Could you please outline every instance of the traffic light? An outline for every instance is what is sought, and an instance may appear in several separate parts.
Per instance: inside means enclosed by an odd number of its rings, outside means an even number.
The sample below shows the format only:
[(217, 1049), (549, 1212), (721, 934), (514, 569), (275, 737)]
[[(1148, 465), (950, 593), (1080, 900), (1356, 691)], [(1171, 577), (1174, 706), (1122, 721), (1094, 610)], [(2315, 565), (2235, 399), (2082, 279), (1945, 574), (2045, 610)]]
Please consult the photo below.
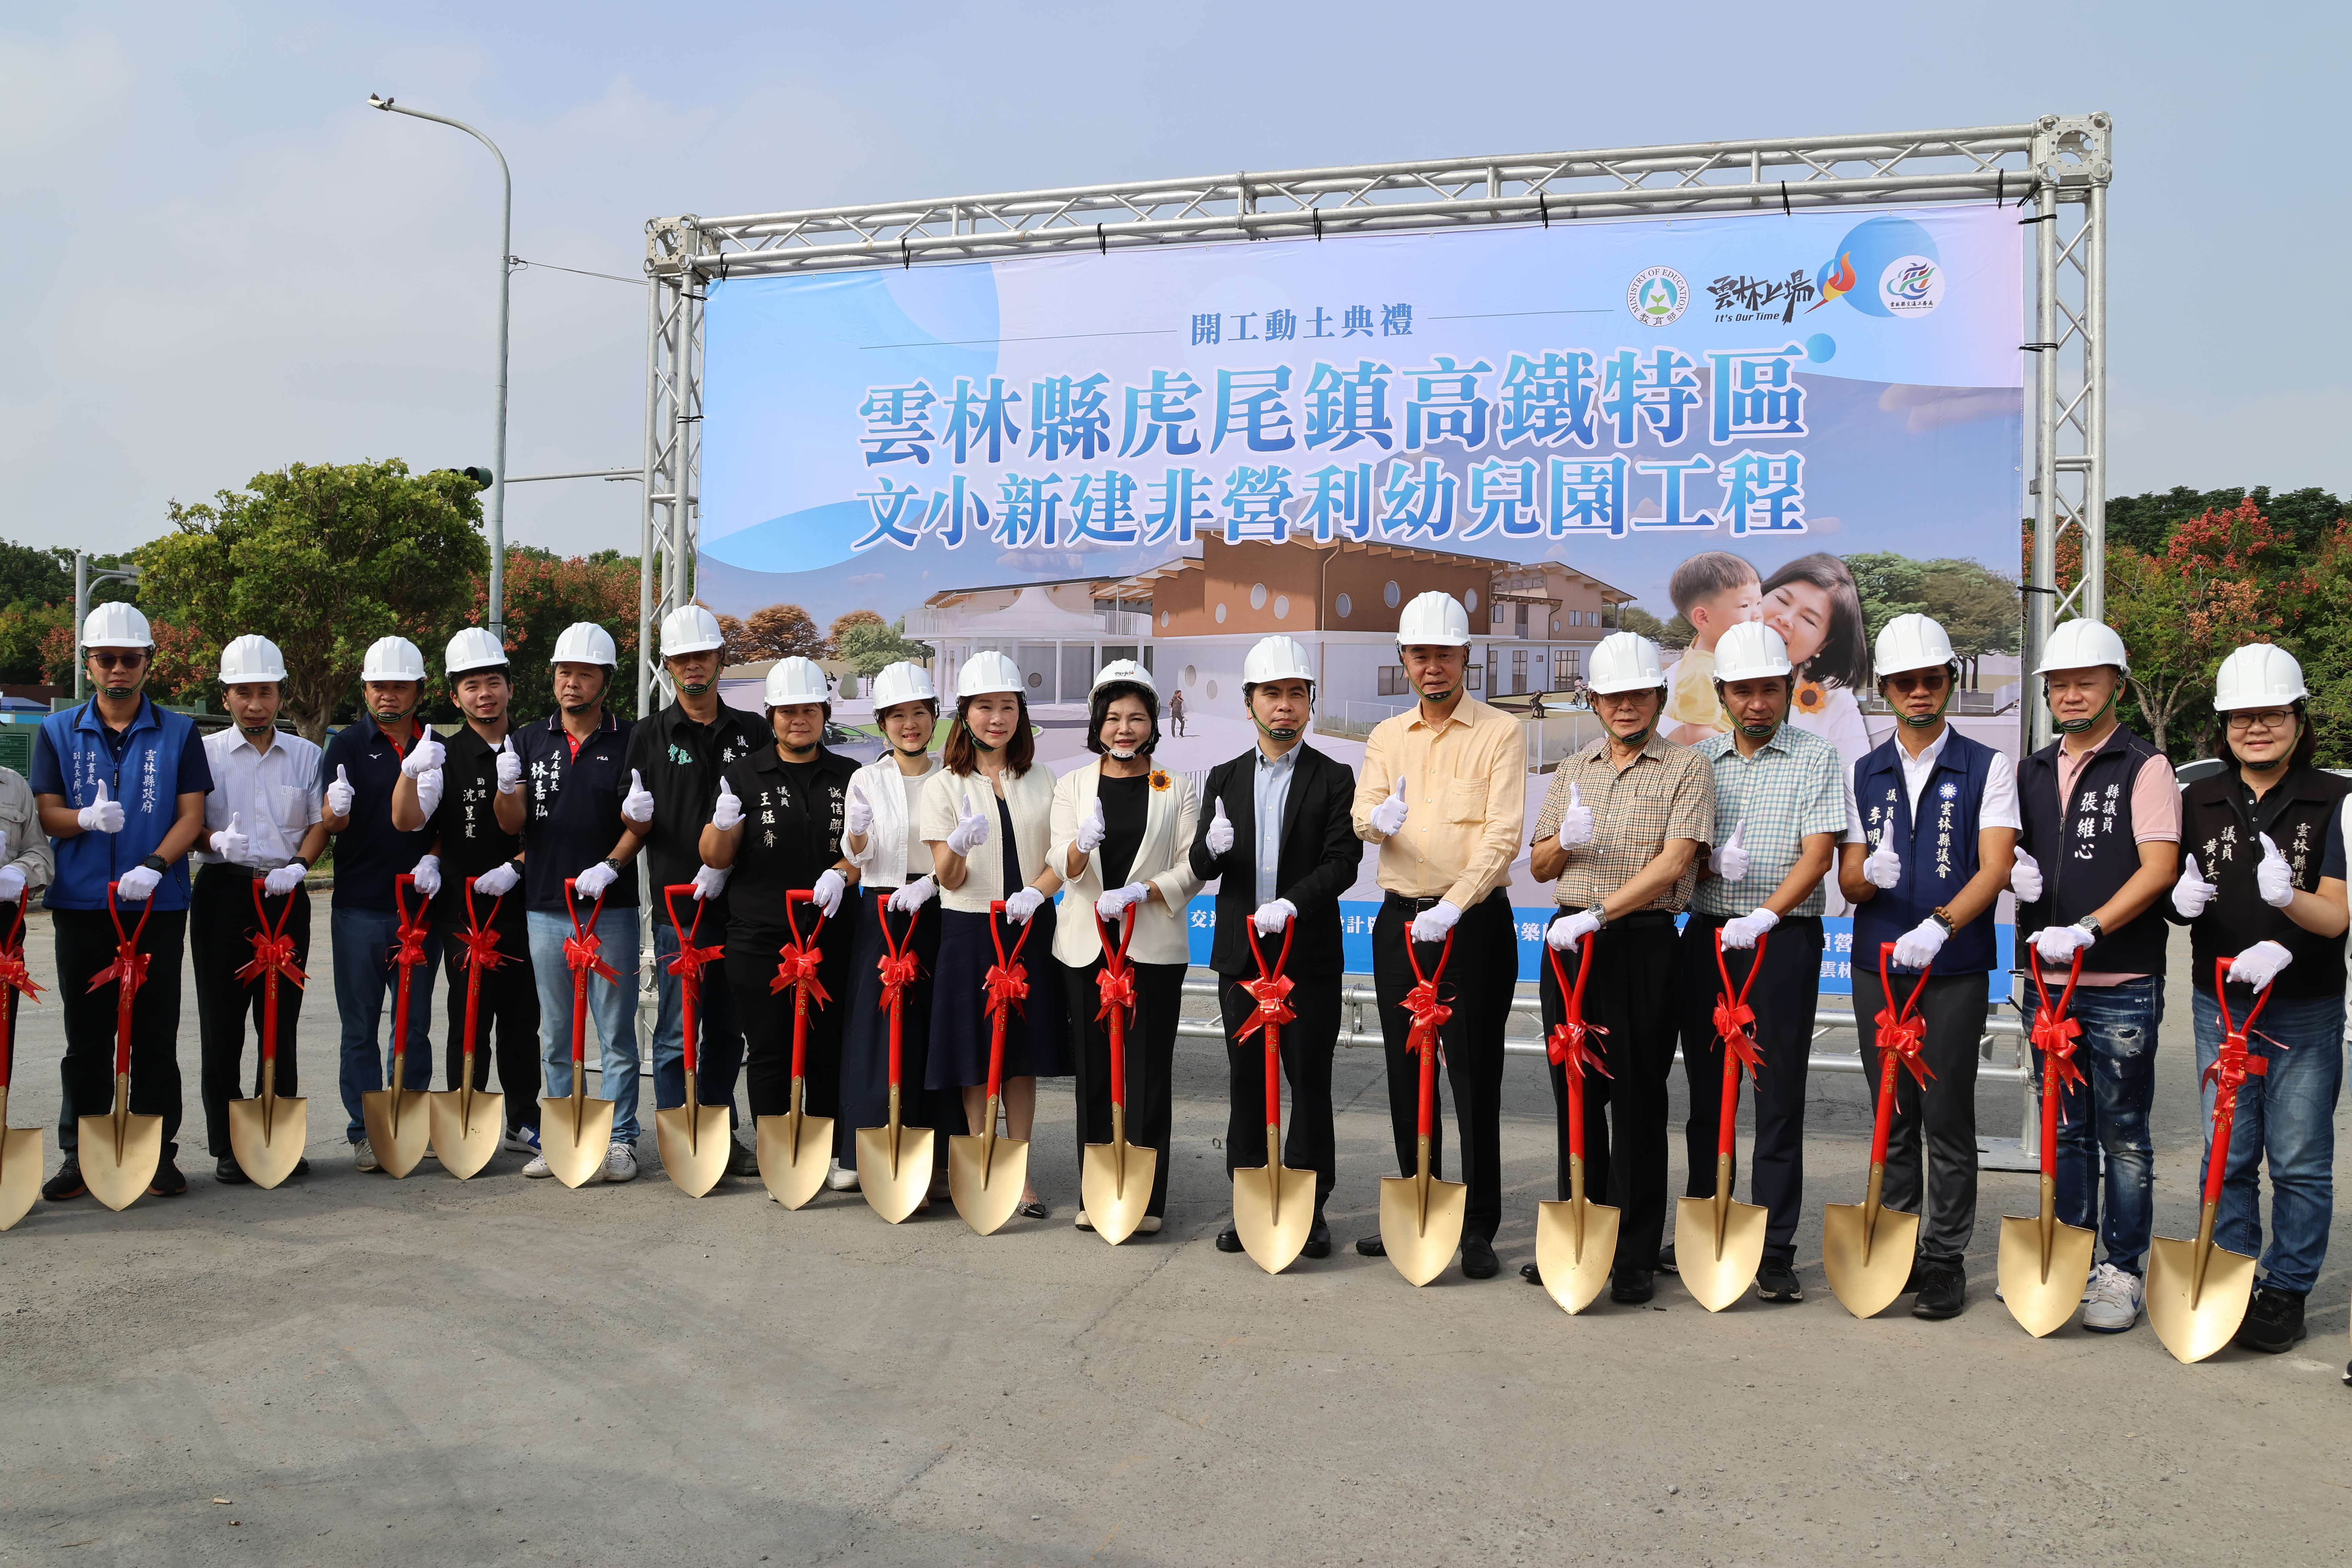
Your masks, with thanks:
[(473, 483), (478, 489), (486, 489), (491, 487), (493, 480), (493, 474), (488, 468), (468, 467), (456, 469), (446, 468), (434, 470), (437, 472), (453, 472)]

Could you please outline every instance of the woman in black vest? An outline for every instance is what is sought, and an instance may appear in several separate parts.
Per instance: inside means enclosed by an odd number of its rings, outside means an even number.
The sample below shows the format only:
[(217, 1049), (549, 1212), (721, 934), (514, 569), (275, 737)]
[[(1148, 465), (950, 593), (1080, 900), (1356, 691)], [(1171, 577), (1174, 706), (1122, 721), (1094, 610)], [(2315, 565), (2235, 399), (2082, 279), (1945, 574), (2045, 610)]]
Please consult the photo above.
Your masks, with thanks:
[[(2235, 1342), (2268, 1353), (2286, 1351), (2305, 1337), (2304, 1304), (2325, 1258), (2332, 1208), (2333, 1119), (2342, 1076), (2347, 913), (2344, 815), (2352, 783), (2311, 765), (2316, 747), (2300, 666), (2284, 649), (2256, 643), (2238, 649), (2220, 667), (2214, 703), (2220, 721), (2210, 748), (2225, 768), (2189, 787), (2183, 799), (2185, 868), (2171, 899), (2171, 916), (2191, 927), (2194, 1027), (2200, 1073), (2217, 1059), (2222, 1031), (2215, 991), (2217, 966), (2226, 963), (2232, 1016), (2244, 1017), (2252, 995), (2238, 987), (2272, 987), (2250, 1047), (2267, 1066), (2240, 1088), (2214, 1240), (2235, 1252), (2261, 1256), (2263, 1279)], [(2269, 1247), (2263, 1249), (2258, 1171), (2266, 1158), (2271, 1171), (2272, 1225)], [(2215, 1089), (2202, 1088), (2209, 1143)]]

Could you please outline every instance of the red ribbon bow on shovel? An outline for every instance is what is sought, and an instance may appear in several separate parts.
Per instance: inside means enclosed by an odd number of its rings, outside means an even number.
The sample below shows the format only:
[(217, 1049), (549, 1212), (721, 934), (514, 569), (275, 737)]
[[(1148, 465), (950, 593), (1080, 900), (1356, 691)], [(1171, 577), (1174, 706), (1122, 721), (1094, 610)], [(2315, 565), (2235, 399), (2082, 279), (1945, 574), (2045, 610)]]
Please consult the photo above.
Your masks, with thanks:
[(498, 932), (492, 928), (504, 896), (495, 897), (488, 921), (478, 915), (473, 903), (473, 884), (476, 879), (468, 878), (464, 889), (464, 899), (468, 925), (467, 931), (455, 934), (454, 940), (459, 949), (459, 963), (471, 963), (485, 971), (511, 961), (509, 956), (497, 951)]
[(886, 1010), (902, 1006), (905, 989), (920, 976), (919, 960), (912, 948), (912, 936), (920, 914), (919, 907), (910, 914), (904, 935), (894, 935), (889, 925), (887, 899), (877, 904), (877, 912), (887, 951), (877, 965), (881, 987), (881, 1004)]
[(991, 922), (992, 940), (998, 960), (984, 974), (984, 1010), (996, 1015), (1009, 1006), (1024, 1010), (1030, 983), (1025, 970), (1020, 965), (1021, 954), (1034, 925), (1024, 923), (1009, 954), (1003, 947), (1001, 921), (992, 909)]
[(247, 981), (258, 980), (274, 971), (300, 989), (308, 976), (295, 963), (296, 942), (284, 929), (293, 908), (289, 898), (275, 927), (271, 926), (263, 909), (260, 883), (253, 883), (256, 911), (260, 926), (249, 938), (255, 951), (253, 958), (236, 972), (236, 977)]
[(1255, 923), (1247, 928), (1252, 949), (1261, 972), (1258, 978), (1240, 982), (1241, 988), (1252, 996), (1255, 1005), (1248, 1021), (1237, 1033), (1236, 1041), (1271, 1026), (1277, 1028), (1295, 1020), (1296, 1013), (1286, 1001), (1296, 983), (1284, 973), (1297, 923), (1295, 919), (1286, 927), (1284, 942), (1276, 961), (1270, 971), (1265, 964)]
[(30, 975), (24, 952), (23, 933), (25, 921), (25, 906), (20, 899), (5, 946), (0, 944), (0, 995), (13, 989), (37, 1002), (42, 987)]
[(2267, 984), (2257, 993), (2255, 1002), (2242, 1023), (2232, 1026), (2224, 988), (2231, 959), (2226, 957), (2216, 960), (2215, 996), (2224, 1033), (2216, 1059), (2205, 1068), (2200, 1083), (2215, 1088), (2219, 1096), (2234, 1097), (2248, 1077), (2266, 1076), (2269, 1058), (2250, 1053), (2248, 1039), (2255, 1019), (2268, 1000), (2270, 991)]
[(1925, 1019), (1915, 1011), (1931, 971), (1923, 969), (1916, 984), (1898, 1008), (1895, 1004), (1895, 993), (1888, 973), (1894, 943), (1881, 943), (1880, 965), (1884, 1003), (1874, 1016), (1877, 1048), (1895, 1052), (1899, 1065), (1910, 1072), (1922, 1089), (1933, 1075), (1924, 1063)]
[(1438, 985), (1449, 958), (1454, 932), (1447, 931), (1435, 971), (1423, 974), (1416, 948), (1408, 932), (1405, 948), (1418, 983), (1407, 994), (1401, 1004), (1412, 1017), (1405, 1049), (1412, 1054), (1434, 1054), (1440, 1051), (1439, 1031), (1451, 1016), (1453, 1009), (1439, 999)]
[(674, 930), (679, 936), (678, 951), (667, 964), (667, 971), (687, 979), (698, 981), (701, 968), (723, 957), (723, 944), (705, 947), (694, 945), (704, 905), (702, 900), (696, 899), (693, 921), (688, 924), (678, 922), (672, 889), (666, 889), (664, 895)]
[(571, 882), (567, 879), (565, 886), (567, 906), (574, 933), (564, 940), (563, 955), (567, 966), (576, 975), (585, 971), (617, 985), (618, 975), (601, 957), (601, 938), (595, 931), (604, 901), (601, 894), (593, 904), (586, 921), (582, 921), (572, 889)]
[(2070, 1013), (2071, 999), (2082, 971), (2082, 952), (2078, 949), (2059, 1001), (2053, 1006), (2038, 962), (2031, 965), (2040, 1000), (2030, 1030), (2031, 1045), (2043, 1056), (2045, 1079), (2054, 1081), (2063, 1099), (2066, 1091), (2084, 1083), (2084, 1072), (2074, 1058), (2082, 1026)]
[(1564, 1019), (1551, 1027), (1547, 1039), (1547, 1054), (1550, 1062), (1562, 1068), (1564, 1074), (1580, 1079), (1588, 1069), (1611, 1077), (1601, 1056), (1591, 1047), (1591, 1037), (1607, 1035), (1606, 1026), (1590, 1025), (1583, 1016), (1583, 997), (1592, 958), (1589, 935), (1585, 950), (1580, 956), (1579, 975), (1572, 990), (1568, 982), (1556, 950), (1545, 947), (1563, 1004)]
[(151, 897), (135, 927), (126, 934), (116, 904), (116, 883), (108, 883), (108, 910), (119, 936), (115, 960), (94, 975), (88, 989), (93, 992), (112, 982), (121, 982), (133, 994), (147, 982), (150, 955), (140, 952), (137, 945), (154, 906)]
[(1713, 1007), (1713, 1026), (1731, 1058), (1746, 1070), (1752, 1083), (1763, 1061), (1751, 1029), (1757, 1016), (1747, 1000), (1759, 973), (1768, 938), (1759, 933), (1748, 975), (1736, 993), (1729, 979), (1724, 947), (1718, 931), (1716, 953), (1722, 987)]
[(818, 977), (824, 956), (816, 943), (826, 920), (821, 910), (816, 923), (805, 938), (799, 932), (794, 910), (800, 900), (788, 898), (786, 905), (786, 921), (792, 931), (792, 941), (780, 949), (780, 960), (776, 974), (770, 983), (772, 994), (796, 987), (803, 991), (808, 1003), (820, 1006), (829, 1005), (831, 998)]

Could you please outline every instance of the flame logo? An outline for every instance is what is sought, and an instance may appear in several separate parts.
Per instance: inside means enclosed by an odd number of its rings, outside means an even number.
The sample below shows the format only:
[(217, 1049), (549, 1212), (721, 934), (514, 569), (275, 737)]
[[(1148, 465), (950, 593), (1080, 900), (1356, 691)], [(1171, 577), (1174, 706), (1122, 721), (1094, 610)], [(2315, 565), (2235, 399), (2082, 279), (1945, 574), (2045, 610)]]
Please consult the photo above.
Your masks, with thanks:
[(1820, 299), (1808, 310), (1808, 313), (1830, 303), (1851, 290), (1855, 286), (1856, 277), (1850, 251), (1841, 253), (1833, 267), (1824, 267), (1820, 280)]

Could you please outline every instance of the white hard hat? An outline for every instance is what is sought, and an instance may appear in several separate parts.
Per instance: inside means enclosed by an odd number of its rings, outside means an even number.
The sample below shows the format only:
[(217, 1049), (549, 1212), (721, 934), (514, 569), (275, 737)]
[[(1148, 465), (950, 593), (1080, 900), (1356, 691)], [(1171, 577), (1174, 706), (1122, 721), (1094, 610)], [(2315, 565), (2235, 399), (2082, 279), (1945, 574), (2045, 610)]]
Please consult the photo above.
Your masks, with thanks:
[(2223, 660), (2217, 673), (2213, 707), (2219, 711), (2289, 705), (2308, 696), (2299, 662), (2284, 649), (2270, 643), (2256, 643), (2239, 647)]
[(364, 657), (362, 676), (362, 680), (423, 680), (425, 673), (421, 651), (406, 638), (394, 636), (378, 639), (370, 646)]
[(1716, 645), (1714, 679), (1725, 682), (1792, 674), (1792, 666), (1781, 634), (1762, 621), (1735, 623), (1722, 633)]
[(2111, 665), (2127, 676), (2129, 671), (2125, 647), (2120, 637), (2109, 627), (2096, 621), (2079, 618), (2063, 622), (2052, 632), (2033, 673), (2041, 675), (2061, 670)]
[(1397, 635), (1398, 645), (1465, 646), (1470, 639), (1468, 616), (1462, 604), (1448, 594), (1433, 590), (1421, 594), (1409, 602), (1401, 615)]
[(1276, 635), (1261, 638), (1245, 657), (1242, 679), (1247, 685), (1279, 679), (1305, 679), (1312, 682), (1316, 678), (1307, 652), (1297, 641), (1286, 636)]
[(766, 706), (772, 707), (829, 701), (831, 693), (827, 679), (820, 667), (810, 659), (795, 656), (778, 660), (771, 668), (766, 677), (764, 697)]
[(270, 681), (282, 683), (287, 678), (280, 650), (271, 640), (259, 635), (247, 634), (234, 638), (223, 650), (218, 678), (223, 684)]
[(110, 602), (94, 606), (83, 624), (81, 644), (82, 647), (152, 647), (152, 640), (148, 622), (141, 611), (128, 603)]
[(1596, 696), (1665, 687), (1666, 682), (1657, 645), (1636, 632), (1618, 631), (1602, 639), (1593, 649), (1587, 686)]
[(724, 647), (724, 639), (715, 616), (699, 604), (688, 604), (671, 612), (662, 622), (659, 636), (660, 652), (666, 658)]
[(1874, 665), (1878, 676), (1949, 666), (1956, 661), (1948, 634), (1938, 622), (1923, 614), (1908, 613), (1892, 618), (1881, 630), (1874, 644)]
[(614, 638), (600, 624), (583, 621), (568, 626), (559, 636), (550, 663), (575, 662), (616, 667), (618, 660)]
[(1022, 677), (1013, 659), (1002, 652), (984, 650), (971, 656), (962, 666), (958, 675), (957, 692), (959, 699), (1001, 692), (1022, 693), (1024, 687)]
[(937, 700), (937, 693), (929, 670), (922, 665), (909, 661), (899, 661), (887, 666), (875, 677), (870, 689), (873, 710), (877, 715), (895, 706), (912, 701)]
[(445, 671), (453, 680), (461, 675), (488, 668), (505, 668), (509, 663), (505, 650), (497, 638), (484, 628), (469, 626), (462, 629), (451, 638), (445, 650)]
[(1090, 698), (1107, 685), (1122, 683), (1138, 685), (1158, 697), (1157, 687), (1150, 671), (1133, 659), (1116, 659), (1101, 668), (1090, 687)]

